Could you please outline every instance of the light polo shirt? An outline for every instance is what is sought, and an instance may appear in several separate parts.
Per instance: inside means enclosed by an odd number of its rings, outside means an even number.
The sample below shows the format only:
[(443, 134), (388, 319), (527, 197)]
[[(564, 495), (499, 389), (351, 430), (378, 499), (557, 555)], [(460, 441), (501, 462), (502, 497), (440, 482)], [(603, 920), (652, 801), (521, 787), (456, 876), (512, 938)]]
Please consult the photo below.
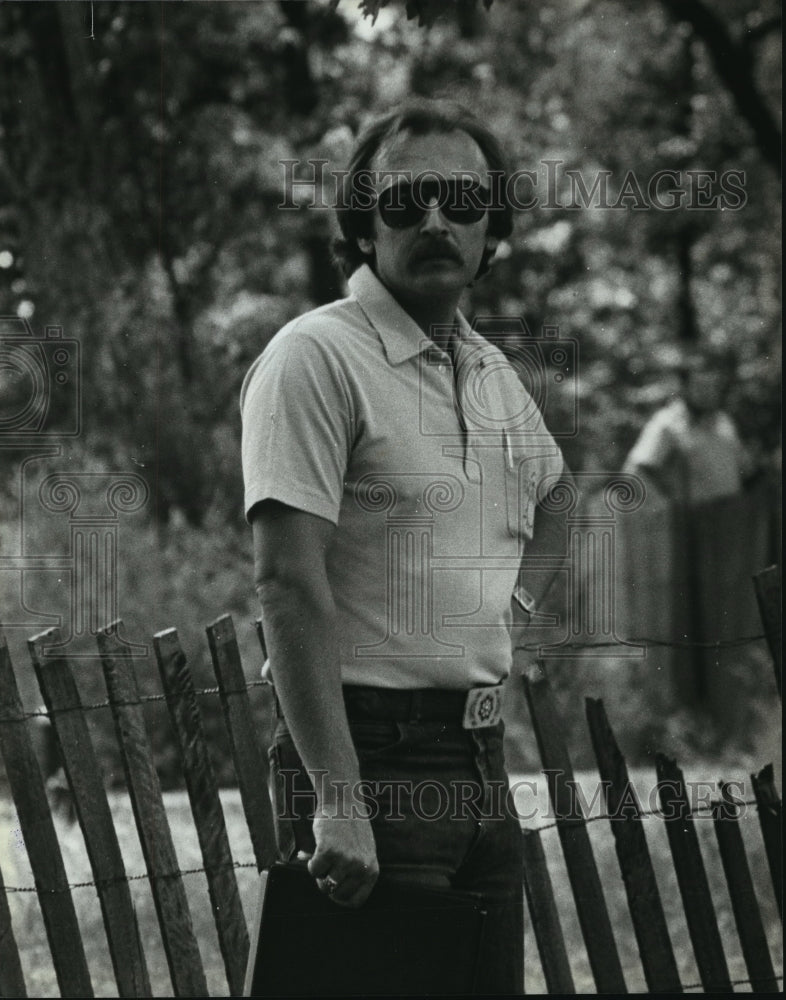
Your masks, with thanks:
[(326, 563), (337, 612), (343, 683), (396, 688), (463, 688), (500, 682), (511, 670), (510, 603), (526, 541), (532, 534), (535, 505), (556, 482), (563, 469), (562, 457), (536, 406), (502, 353), (478, 334), (457, 314), (456, 376), (449, 357), (429, 339), (366, 265), (351, 276), (349, 297), (312, 311), (287, 324), (271, 341), (246, 375), (241, 395), (246, 513), (261, 500), (273, 499), (328, 520), (337, 526)]
[(693, 418), (685, 401), (678, 398), (658, 410), (647, 423), (625, 463), (626, 472), (650, 468), (660, 471), (673, 501), (694, 504), (699, 504), (739, 493), (742, 488), (742, 473), (745, 466), (745, 451), (731, 419), (723, 410)]

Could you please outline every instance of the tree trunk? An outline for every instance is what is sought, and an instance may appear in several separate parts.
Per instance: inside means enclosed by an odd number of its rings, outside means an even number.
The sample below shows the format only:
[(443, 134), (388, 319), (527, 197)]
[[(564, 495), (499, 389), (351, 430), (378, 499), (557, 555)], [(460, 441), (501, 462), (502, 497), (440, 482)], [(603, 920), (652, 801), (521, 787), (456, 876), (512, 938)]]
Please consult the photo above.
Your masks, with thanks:
[(689, 23), (695, 34), (706, 46), (717, 75), (732, 97), (739, 112), (753, 131), (756, 143), (765, 160), (781, 175), (781, 134), (776, 120), (756, 86), (749, 48), (735, 40), (720, 17), (703, 0), (660, 0), (674, 19)]

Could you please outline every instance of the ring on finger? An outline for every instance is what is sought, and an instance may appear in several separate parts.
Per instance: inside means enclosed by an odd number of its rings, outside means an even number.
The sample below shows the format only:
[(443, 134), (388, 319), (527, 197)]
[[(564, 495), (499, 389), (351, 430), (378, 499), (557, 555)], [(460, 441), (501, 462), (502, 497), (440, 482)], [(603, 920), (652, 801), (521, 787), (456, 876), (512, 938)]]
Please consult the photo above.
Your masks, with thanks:
[(333, 894), (338, 887), (338, 882), (331, 876), (327, 876), (323, 881), (323, 887), (327, 894), (329, 895)]

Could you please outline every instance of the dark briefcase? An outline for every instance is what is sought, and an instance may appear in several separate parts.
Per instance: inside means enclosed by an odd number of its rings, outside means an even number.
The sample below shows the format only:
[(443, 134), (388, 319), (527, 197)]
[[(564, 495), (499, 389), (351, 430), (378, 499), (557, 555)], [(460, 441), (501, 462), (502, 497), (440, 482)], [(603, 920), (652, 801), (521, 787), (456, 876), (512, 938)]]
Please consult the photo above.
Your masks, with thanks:
[(486, 914), (476, 895), (400, 883), (381, 876), (365, 904), (357, 910), (338, 906), (317, 888), (315, 881), (303, 864), (276, 864), (260, 875), (260, 897), (250, 950), (244, 992), (247, 997), (287, 996), (428, 995), (473, 993)]

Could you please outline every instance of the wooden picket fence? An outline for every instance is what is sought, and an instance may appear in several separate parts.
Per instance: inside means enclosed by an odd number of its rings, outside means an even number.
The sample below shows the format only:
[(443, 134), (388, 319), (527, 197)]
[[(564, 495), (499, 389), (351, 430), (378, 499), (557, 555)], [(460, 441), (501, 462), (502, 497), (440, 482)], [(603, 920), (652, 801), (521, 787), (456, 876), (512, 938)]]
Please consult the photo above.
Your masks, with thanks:
[[(58, 630), (50, 630), (29, 641), (32, 662), (59, 749), (98, 895), (119, 996), (151, 996), (150, 977), (121, 850), (85, 716), (91, 705), (82, 705), (69, 660), (47, 650), (60, 642)], [(121, 640), (119, 621), (96, 636), (103, 675), (174, 994), (180, 996), (207, 996), (207, 983), (148, 734), (133, 659)], [(33, 713), (24, 711), (5, 638), (0, 630), (0, 750), (33, 875), (60, 992), (65, 998), (95, 995), (55, 825), (32, 738)], [(199, 707), (197, 690), (175, 629), (154, 636), (154, 647), (165, 699), (177, 739), (230, 995), (241, 995), (249, 942), (225, 821)], [(626, 983), (584, 815), (575, 795), (571, 762), (545, 672), (535, 666), (523, 680), (576, 909), (597, 992), (626, 992)], [(587, 699), (587, 716), (644, 976), (650, 992), (683, 991), (646, 840), (641, 809), (632, 794), (627, 769), (600, 701)], [(266, 785), (267, 765), (251, 705), (232, 619), (224, 615), (205, 630), (257, 869), (266, 868), (275, 858), (272, 811)], [(661, 755), (657, 763), (661, 806), (698, 972), (705, 992), (733, 990), (682, 773), (673, 760)], [(748, 976), (747, 983), (756, 991), (779, 991), (732, 796), (723, 787), (721, 799), (712, 805), (714, 825)], [(573, 993), (575, 989), (540, 830), (524, 830), (526, 897), (548, 992)], [(761, 830), (779, 907), (781, 802), (769, 766), (752, 778)], [(0, 997), (28, 996), (0, 871)]]
[[(732, 694), (739, 665), (738, 649), (727, 641), (756, 632), (761, 626), (753, 587), (739, 585), (751, 579), (759, 568), (779, 559), (781, 550), (780, 524), (781, 498), (778, 485), (763, 481), (757, 488), (690, 507), (649, 502), (615, 521), (615, 626), (620, 636), (645, 636), (661, 643), (648, 651), (648, 662), (665, 674), (677, 700), (683, 703), (701, 703), (721, 729), (733, 726), (737, 708)], [(596, 495), (587, 501), (588, 514), (602, 509), (603, 500)], [(669, 642), (675, 635), (690, 641), (682, 644)]]

